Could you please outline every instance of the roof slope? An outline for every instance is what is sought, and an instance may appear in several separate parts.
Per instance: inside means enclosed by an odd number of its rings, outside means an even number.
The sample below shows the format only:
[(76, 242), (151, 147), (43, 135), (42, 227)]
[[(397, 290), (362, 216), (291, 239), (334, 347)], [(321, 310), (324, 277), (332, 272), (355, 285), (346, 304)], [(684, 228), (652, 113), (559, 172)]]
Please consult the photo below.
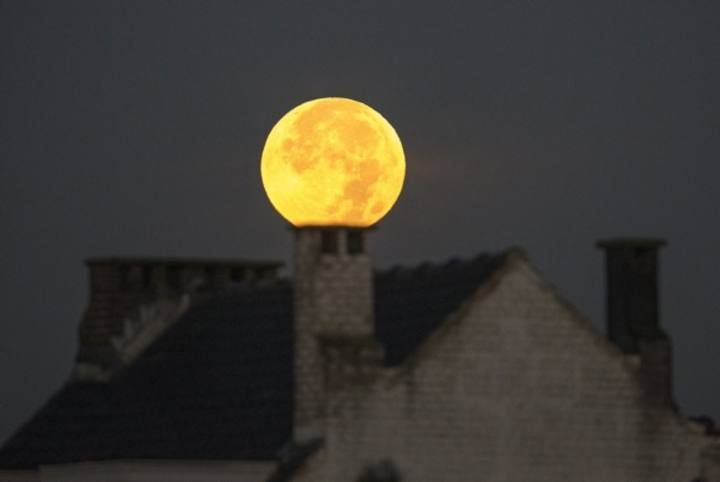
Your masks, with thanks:
[(291, 292), (288, 282), (262, 289), (227, 293), (193, 307), (126, 370), (107, 383), (68, 383), (6, 445), (0, 454), (0, 466), (27, 466), (84, 460), (127, 459), (264, 459), (286, 441), (291, 422), (287, 403), (291, 395)]
[(385, 348), (386, 364), (391, 366), (399, 364), (456, 309), (469, 296), (496, 270), (505, 258), (505, 254), (495, 255), (480, 255), (472, 259), (463, 261), (454, 259), (442, 265), (434, 265), (427, 263), (411, 269), (405, 268), (395, 268), (377, 274), (374, 281), (375, 311), (375, 328), (376, 336)]
[[(292, 420), (292, 291), (289, 281), (279, 281), (272, 285), (228, 292), (198, 303), (153, 344), (125, 371), (106, 383), (68, 383), (0, 449), (0, 467), (15, 468), (80, 461), (116, 459), (217, 459), (274, 460), (280, 448), (290, 439)], [(396, 268), (375, 274), (375, 308), (377, 336), (386, 349), (387, 365), (399, 364), (501, 264), (504, 256), (482, 255), (467, 261), (452, 261), (442, 265), (425, 264), (415, 268)]]

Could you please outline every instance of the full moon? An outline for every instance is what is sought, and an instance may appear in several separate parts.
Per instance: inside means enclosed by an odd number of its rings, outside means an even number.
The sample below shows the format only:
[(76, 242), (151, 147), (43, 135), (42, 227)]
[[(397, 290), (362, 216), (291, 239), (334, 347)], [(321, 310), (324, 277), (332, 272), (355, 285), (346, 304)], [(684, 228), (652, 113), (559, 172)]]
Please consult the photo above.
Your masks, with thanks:
[(384, 117), (367, 105), (351, 99), (330, 97), (312, 100), (298, 105), (283, 116), (270, 131), (262, 153), (261, 164), (261, 175), (264, 188), (272, 204), (282, 216), (295, 226), (334, 225), (365, 227), (375, 224), (392, 208), (401, 191), (405, 174), (405, 158), (401, 142), (393, 127)]

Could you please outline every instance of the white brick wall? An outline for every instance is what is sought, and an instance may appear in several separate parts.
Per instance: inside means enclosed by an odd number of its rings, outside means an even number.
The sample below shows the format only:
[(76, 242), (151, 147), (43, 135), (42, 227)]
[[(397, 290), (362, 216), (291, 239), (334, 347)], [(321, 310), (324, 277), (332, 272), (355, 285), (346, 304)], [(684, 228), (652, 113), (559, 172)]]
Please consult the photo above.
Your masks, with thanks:
[(697, 429), (667, 407), (655, 408), (644, 400), (638, 379), (637, 362), (622, 355), (543, 282), (522, 257), (514, 257), (494, 281), (487, 283), (466, 306), (439, 330), (401, 368), (387, 371), (376, 384), (330, 393), (326, 446), (323, 454), (296, 479), (304, 481), (353, 481), (366, 464), (392, 458), (406, 482), (466, 481), (520, 482), (539, 481), (688, 482), (700, 475), (700, 450), (710, 442)]
[(368, 254), (348, 254), (346, 241), (347, 229), (333, 228), (339, 240), (337, 254), (322, 253), (322, 228), (298, 228), (296, 232), (294, 289), (295, 375), (294, 429), (296, 439), (300, 440), (319, 435), (322, 431), (322, 421), (324, 417), (325, 384), (322, 352), (319, 336), (371, 337), (373, 328), (372, 279), (372, 266)]

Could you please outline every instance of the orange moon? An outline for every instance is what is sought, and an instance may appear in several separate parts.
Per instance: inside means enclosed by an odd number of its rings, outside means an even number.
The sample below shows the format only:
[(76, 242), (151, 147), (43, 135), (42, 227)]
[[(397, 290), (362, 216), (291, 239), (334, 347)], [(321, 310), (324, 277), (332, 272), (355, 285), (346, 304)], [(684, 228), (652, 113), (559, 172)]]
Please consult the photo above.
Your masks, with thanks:
[(405, 158), (401, 142), (393, 127), (384, 117), (367, 105), (351, 99), (331, 97), (312, 100), (301, 104), (291, 110), (278, 121), (268, 135), (261, 157), (261, 175), (264, 188), (271, 203), (282, 216), (295, 226), (334, 225), (365, 227), (373, 225), (389, 212), (401, 192), (405, 175)]

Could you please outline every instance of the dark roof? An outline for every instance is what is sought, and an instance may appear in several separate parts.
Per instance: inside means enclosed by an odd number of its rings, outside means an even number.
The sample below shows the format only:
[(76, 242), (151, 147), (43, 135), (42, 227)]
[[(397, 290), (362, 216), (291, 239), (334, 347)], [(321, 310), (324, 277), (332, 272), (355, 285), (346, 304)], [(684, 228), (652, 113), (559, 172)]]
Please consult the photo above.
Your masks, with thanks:
[[(292, 418), (292, 291), (289, 281), (278, 281), (268, 286), (233, 290), (196, 304), (129, 367), (106, 383), (80, 382), (68, 383), (0, 449), (0, 467), (15, 468), (79, 461), (117, 459), (231, 459), (264, 460), (275, 459), (281, 447), (290, 440)], [(414, 268), (395, 268), (375, 274), (376, 335), (385, 348), (389, 366), (400, 363), (499, 266), (504, 256), (482, 256), (466, 261), (453, 261), (440, 265), (425, 264)]]
[(290, 412), (287, 406), (291, 396), (291, 294), (289, 283), (281, 282), (276, 285), (254, 290), (236, 291), (215, 297), (192, 308), (125, 371), (106, 383), (68, 383), (47, 403), (43, 409), (8, 442), (0, 454), (0, 466), (23, 466), (84, 460), (123, 459), (265, 459), (287, 440), (291, 424)]
[(455, 259), (441, 265), (435, 265), (427, 263), (411, 269), (405, 268), (395, 268), (377, 274), (374, 281), (376, 335), (385, 348), (386, 363), (392, 366), (400, 363), (462, 303), (501, 264), (505, 255), (480, 255), (472, 259), (463, 261)]

